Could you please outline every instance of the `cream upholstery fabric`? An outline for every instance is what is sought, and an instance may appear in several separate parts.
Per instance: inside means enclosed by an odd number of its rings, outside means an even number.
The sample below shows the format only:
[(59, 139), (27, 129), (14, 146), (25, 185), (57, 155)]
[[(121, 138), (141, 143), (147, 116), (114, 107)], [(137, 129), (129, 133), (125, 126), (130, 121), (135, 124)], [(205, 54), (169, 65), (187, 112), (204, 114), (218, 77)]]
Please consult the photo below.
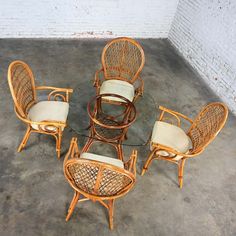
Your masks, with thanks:
[(85, 153), (82, 153), (80, 157), (85, 159), (98, 161), (113, 165), (121, 168), (124, 168), (124, 165), (122, 161), (118, 159), (108, 157), (104, 156), (91, 153), (83, 152)]
[[(69, 110), (69, 105), (67, 102), (55, 101), (41, 101), (36, 104), (30, 109), (28, 114), (28, 118), (33, 121), (39, 122), (47, 120), (48, 121), (55, 121), (66, 122)], [(39, 129), (37, 125), (33, 125), (31, 126), (35, 129)], [(49, 127), (53, 130), (54, 128)]]
[[(132, 102), (135, 94), (135, 90), (133, 85), (125, 81), (119, 80), (110, 79), (103, 82), (100, 88), (100, 94), (110, 93), (113, 94), (119, 95), (124, 97), (130, 101)], [(113, 101), (125, 102), (123, 100), (118, 98), (112, 97), (106, 97), (109, 99)]]
[[(153, 130), (151, 140), (151, 142), (161, 144), (172, 148), (182, 153), (188, 153), (188, 151), (192, 148), (192, 144), (191, 140), (182, 129), (174, 125), (164, 122), (160, 121), (156, 121)], [(163, 156), (173, 156), (176, 154), (170, 154), (164, 151), (160, 151), (157, 153)], [(173, 158), (175, 160), (179, 160), (183, 157), (181, 156), (177, 156)]]

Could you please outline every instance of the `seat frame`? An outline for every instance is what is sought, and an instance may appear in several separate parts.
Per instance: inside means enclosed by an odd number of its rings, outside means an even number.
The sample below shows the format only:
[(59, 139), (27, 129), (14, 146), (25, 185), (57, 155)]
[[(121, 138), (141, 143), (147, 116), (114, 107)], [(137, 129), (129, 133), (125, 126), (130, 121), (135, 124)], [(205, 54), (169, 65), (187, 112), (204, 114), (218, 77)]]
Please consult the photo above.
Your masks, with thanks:
[[(190, 124), (190, 128), (188, 130), (186, 134), (190, 137), (190, 133), (191, 131), (204, 113), (210, 106), (221, 106), (224, 111), (224, 117), (222, 121), (219, 126), (218, 132), (212, 134), (211, 138), (200, 147), (196, 149), (192, 148), (188, 153), (182, 153), (170, 147), (160, 144), (152, 142), (150, 143), (152, 150), (149, 154), (142, 169), (141, 175), (143, 176), (148, 169), (153, 160), (164, 160), (178, 165), (178, 177), (179, 187), (182, 188), (183, 184), (183, 176), (185, 163), (187, 159), (194, 157), (202, 153), (205, 149), (215, 138), (225, 124), (228, 116), (228, 108), (222, 103), (218, 102), (214, 102), (207, 105), (203, 108), (197, 116), (195, 120), (193, 120), (186, 116), (178, 112), (169, 109), (162, 106), (158, 106), (161, 111), (158, 121), (168, 121), (173, 124), (173, 122), (170, 122), (169, 118), (165, 117), (165, 113), (169, 114), (174, 118), (177, 123), (177, 127), (181, 127), (181, 119), (185, 120)], [(164, 156), (160, 155), (160, 151), (164, 151), (170, 154), (168, 156)], [(179, 155), (183, 157), (177, 161), (173, 158)], [(150, 134), (149, 143), (151, 140), (151, 136)], [(193, 140), (190, 141), (194, 143)]]
[[(114, 39), (107, 43), (103, 50), (101, 59), (102, 63), (102, 68), (97, 71), (96, 72), (93, 86), (96, 88), (96, 94), (99, 95), (100, 93), (100, 88), (102, 84), (102, 82), (106, 80), (113, 79), (125, 81), (132, 84), (134, 86), (135, 90), (135, 95), (132, 102), (135, 102), (138, 98), (139, 97), (143, 95), (144, 89), (144, 83), (140, 76), (140, 74), (144, 66), (145, 60), (144, 52), (143, 49), (139, 43), (133, 39), (125, 37), (122, 37)], [(139, 49), (141, 56), (141, 62), (140, 66), (135, 74), (131, 80), (126, 79), (121, 77), (110, 77), (106, 76), (106, 67), (105, 58), (106, 52), (108, 48), (112, 47), (113, 44), (119, 42), (126, 42), (135, 46)], [(118, 104), (120, 103), (118, 102), (107, 99), (107, 102)], [(125, 56), (125, 50), (122, 55)]]
[[(64, 160), (63, 166), (64, 174), (67, 180), (71, 186), (74, 190), (74, 195), (71, 202), (67, 212), (66, 221), (69, 220), (75, 208), (77, 203), (89, 200), (93, 202), (98, 202), (102, 205), (108, 210), (109, 216), (109, 226), (112, 231), (113, 225), (114, 205), (115, 199), (123, 196), (130, 191), (133, 187), (136, 181), (136, 168), (137, 154), (137, 150), (133, 150), (129, 160), (124, 163), (124, 169), (118, 167), (113, 165), (97, 161), (84, 159), (79, 157), (81, 153), (78, 147), (77, 138), (73, 137), (71, 141), (69, 149)], [(68, 170), (68, 166), (81, 162), (86, 165), (86, 163), (91, 163), (100, 167), (100, 171), (103, 167), (107, 167), (112, 170), (123, 174), (129, 177), (132, 182), (127, 186), (120, 192), (115, 195), (111, 196), (99, 196), (95, 194), (91, 194), (84, 191), (79, 188), (74, 182)], [(101, 179), (101, 174), (98, 174), (98, 177), (96, 181), (95, 185), (98, 186)]]
[[(122, 144), (125, 139), (127, 139), (127, 134), (129, 126), (136, 120), (136, 109), (132, 102), (131, 102), (127, 99), (121, 96), (113, 94), (101, 94), (103, 95), (98, 95), (92, 98), (89, 102), (87, 106), (88, 116), (89, 114), (90, 120), (90, 126), (87, 128), (90, 128), (90, 134), (88, 139), (82, 150), (82, 152), (88, 152), (89, 149), (94, 142), (100, 142), (107, 143), (111, 145), (116, 149), (118, 156), (119, 159), (123, 161), (123, 151)], [(125, 101), (121, 104), (124, 106), (124, 112), (120, 115), (123, 115), (124, 118), (122, 123), (116, 126), (109, 125), (101, 123), (97, 118), (96, 115), (99, 113), (103, 113), (102, 108), (102, 104), (107, 101), (107, 97), (115, 97), (123, 100)], [(118, 136), (111, 138), (106, 137), (103, 135), (100, 134), (102, 133), (97, 132), (96, 125), (97, 125), (107, 130), (118, 130), (118, 129), (122, 131)], [(92, 103), (95, 102), (97, 107), (92, 110)], [(116, 117), (109, 116), (110, 119), (115, 121)]]
[[(56, 101), (61, 100), (68, 103), (69, 101), (69, 94), (73, 92), (73, 90), (68, 88), (60, 88), (49, 86), (41, 86), (35, 87), (35, 80), (32, 72), (30, 68), (27, 64), (22, 61), (17, 60), (12, 62), (9, 66), (8, 71), (8, 81), (11, 93), (13, 98), (14, 104), (14, 109), (17, 117), (27, 125), (27, 129), (25, 134), (18, 148), (19, 153), (26, 145), (31, 133), (36, 133), (45, 134), (53, 136), (56, 140), (56, 147), (57, 157), (60, 158), (61, 146), (61, 142), (62, 138), (63, 130), (66, 126), (66, 122), (62, 122), (49, 120), (45, 120), (40, 122), (33, 121), (28, 118), (28, 112), (32, 106), (37, 103), (37, 97), (36, 92), (42, 90), (48, 90), (50, 91), (48, 95), (48, 101), (52, 100)], [(26, 110), (23, 109), (24, 104), (23, 103), (23, 99), (24, 93), (20, 97), (15, 94), (21, 89), (20, 82), (18, 88), (15, 88), (13, 83), (14, 77), (14, 70), (17, 66), (21, 66), (26, 72), (30, 81), (32, 93), (33, 93), (33, 98)], [(37, 125), (38, 129), (34, 129), (31, 125)]]

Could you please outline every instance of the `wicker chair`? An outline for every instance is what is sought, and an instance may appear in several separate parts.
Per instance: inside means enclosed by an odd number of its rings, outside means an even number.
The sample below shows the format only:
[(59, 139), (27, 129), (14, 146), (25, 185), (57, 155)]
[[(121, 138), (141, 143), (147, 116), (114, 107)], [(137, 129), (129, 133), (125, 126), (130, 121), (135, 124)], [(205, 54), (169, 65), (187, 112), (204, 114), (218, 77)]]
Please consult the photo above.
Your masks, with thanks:
[[(122, 96), (128, 99), (129, 101), (134, 102), (137, 98), (143, 94), (144, 86), (143, 80), (139, 76), (142, 69), (145, 61), (144, 52), (142, 48), (139, 43), (132, 39), (123, 37), (121, 38), (117, 38), (111, 41), (107, 44), (103, 50), (102, 55), (102, 69), (98, 70), (95, 74), (94, 88), (95, 86), (97, 95), (106, 93), (115, 94)], [(109, 101), (115, 103), (123, 102), (118, 98), (112, 98), (114, 99)]]
[(90, 153), (80, 153), (78, 147), (76, 138), (72, 138), (69, 150), (65, 158), (63, 168), (64, 166), (64, 174), (69, 183), (74, 190), (74, 195), (68, 210), (68, 213), (66, 217), (66, 221), (69, 220), (74, 210), (77, 203), (78, 202), (86, 200), (91, 200), (94, 202), (98, 202), (108, 209), (109, 215), (109, 221), (110, 229), (113, 229), (113, 212), (115, 199), (121, 197), (130, 191), (130, 189), (134, 186), (136, 179), (136, 167), (137, 151), (134, 149), (128, 162), (124, 163), (120, 160), (103, 156)]
[[(122, 143), (127, 137), (127, 132), (130, 125), (135, 121), (136, 117), (136, 110), (134, 104), (127, 99), (118, 95), (112, 94), (104, 94), (93, 97), (88, 104), (87, 108), (90, 119), (90, 135), (86, 143), (83, 148), (82, 152), (87, 152), (93, 143), (99, 141), (107, 143), (111, 145), (116, 149), (119, 159), (123, 161), (123, 156)], [(121, 102), (125, 105), (119, 107), (123, 109), (114, 115), (110, 113), (113, 106), (115, 108), (112, 110), (118, 111), (117, 107), (116, 105), (104, 103), (103, 101), (108, 99), (119, 98)], [(109, 113), (105, 108), (106, 105), (109, 105)]]
[[(73, 93), (73, 89), (60, 88), (43, 86), (35, 87), (35, 83), (33, 74), (31, 70), (28, 65), (21, 61), (15, 61), (10, 64), (8, 71), (8, 81), (11, 93), (13, 98), (15, 111), (18, 118), (27, 124), (27, 130), (23, 139), (18, 149), (19, 153), (25, 146), (29, 137), (32, 132), (41, 133), (51, 135), (56, 138), (56, 150), (59, 159), (60, 155), (62, 133), (66, 125), (66, 122), (69, 109), (69, 93)], [(51, 90), (48, 96), (48, 101), (37, 101), (36, 90)], [(51, 101), (52, 98), (55, 101)], [(63, 101), (56, 101), (61, 100)]]
[[(200, 112), (194, 120), (192, 120), (184, 115), (169, 109), (160, 106), (159, 109), (163, 112), (161, 112), (159, 120), (155, 123), (152, 134), (150, 147), (151, 151), (143, 167), (141, 175), (144, 175), (149, 166), (154, 159), (159, 159), (168, 161), (174, 163), (178, 165), (178, 175), (179, 185), (182, 189), (183, 181), (183, 174), (184, 166), (186, 159), (196, 156), (203, 152), (206, 147), (210, 144), (220, 131), (223, 127), (227, 119), (228, 113), (228, 109), (224, 104), (216, 102), (217, 103), (211, 103), (205, 106)], [(182, 118), (189, 122), (191, 125), (189, 129), (186, 134), (181, 127), (181, 118)], [(178, 125), (174, 125), (166, 122), (171, 117), (175, 119)]]

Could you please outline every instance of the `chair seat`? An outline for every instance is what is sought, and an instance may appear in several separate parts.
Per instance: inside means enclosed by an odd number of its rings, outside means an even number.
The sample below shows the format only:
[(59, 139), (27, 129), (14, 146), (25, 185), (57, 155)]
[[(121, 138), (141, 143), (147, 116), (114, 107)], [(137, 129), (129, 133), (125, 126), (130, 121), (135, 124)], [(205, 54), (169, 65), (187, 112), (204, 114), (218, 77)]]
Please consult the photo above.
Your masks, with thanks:
[(119, 167), (123, 169), (124, 169), (124, 165), (122, 161), (118, 159), (108, 157), (101, 155), (99, 155), (91, 153), (83, 152), (85, 153), (82, 153), (80, 157), (86, 159), (91, 160), (98, 161), (109, 164)]
[[(127, 99), (132, 102), (135, 94), (135, 90), (133, 85), (125, 81), (119, 80), (111, 79), (103, 82), (100, 88), (100, 94), (105, 94), (107, 93), (119, 95), (126, 98)], [(113, 101), (124, 102), (122, 99), (114, 97), (107, 97), (107, 99), (109, 99)]]
[[(46, 121), (51, 121), (66, 122), (69, 110), (69, 105), (67, 102), (55, 101), (43, 101), (39, 102), (30, 108), (28, 115), (28, 118), (33, 121), (37, 122)], [(32, 125), (33, 128), (37, 130), (39, 129), (38, 126), (39, 125)], [(56, 128), (50, 127), (48, 127), (48, 130), (53, 130)]]
[[(191, 140), (184, 131), (180, 128), (174, 125), (164, 122), (160, 121), (156, 121), (153, 130), (151, 140), (151, 142), (164, 145), (168, 147), (172, 148), (179, 152), (187, 154), (192, 147), (192, 143)], [(168, 156), (173, 157), (174, 160), (179, 160), (183, 157), (181, 156), (176, 156), (172, 153), (168, 153), (167, 151), (159, 151), (158, 154), (164, 156)]]

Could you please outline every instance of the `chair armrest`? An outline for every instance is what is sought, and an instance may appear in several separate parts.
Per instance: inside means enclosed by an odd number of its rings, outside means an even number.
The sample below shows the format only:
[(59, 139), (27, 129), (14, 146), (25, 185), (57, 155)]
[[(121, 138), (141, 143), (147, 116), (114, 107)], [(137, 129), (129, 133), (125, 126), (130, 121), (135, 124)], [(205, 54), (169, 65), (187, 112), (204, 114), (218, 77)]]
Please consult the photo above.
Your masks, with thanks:
[(124, 163), (125, 169), (133, 173), (136, 178), (136, 168), (137, 154), (137, 150), (133, 150), (130, 157), (128, 161)]
[(96, 71), (94, 81), (93, 86), (99, 88), (101, 86), (100, 79), (99, 75), (102, 74), (103, 74), (103, 80), (104, 78), (104, 71), (102, 67), (101, 69)]
[(66, 172), (66, 164), (71, 161), (73, 162), (73, 159), (78, 158), (80, 157), (80, 153), (77, 142), (77, 138), (76, 137), (72, 137), (70, 144), (69, 150), (68, 151), (64, 159), (63, 164), (63, 169), (65, 176), (71, 180), (72, 181), (74, 180), (71, 177), (66, 174), (67, 170)]
[(135, 81), (134, 80), (135, 94), (136, 94), (140, 96), (142, 96), (144, 91), (144, 83), (140, 76), (139, 75)]
[(161, 121), (165, 120), (164, 116), (165, 112), (169, 113), (170, 114), (174, 117), (175, 117), (178, 123), (179, 128), (181, 124), (181, 122), (180, 118), (182, 118), (189, 122), (191, 124), (193, 124), (193, 120), (184, 115), (180, 113), (164, 107), (163, 106), (159, 106), (159, 109), (162, 111), (159, 118), (159, 121)]
[[(67, 88), (60, 88), (49, 86), (40, 86), (36, 87), (36, 90), (53, 90), (49, 93), (48, 97), (48, 101), (49, 99), (50, 101), (52, 96), (54, 99), (55, 100), (57, 100), (58, 97), (62, 99), (65, 102), (69, 102), (69, 94), (72, 93), (73, 93), (73, 89)], [(61, 94), (61, 93), (65, 93), (66, 94)]]
[(78, 147), (77, 139), (76, 137), (72, 137), (70, 144), (70, 145), (69, 149), (64, 159), (64, 165), (67, 161), (67, 160), (75, 158), (79, 158), (80, 156), (80, 151)]

